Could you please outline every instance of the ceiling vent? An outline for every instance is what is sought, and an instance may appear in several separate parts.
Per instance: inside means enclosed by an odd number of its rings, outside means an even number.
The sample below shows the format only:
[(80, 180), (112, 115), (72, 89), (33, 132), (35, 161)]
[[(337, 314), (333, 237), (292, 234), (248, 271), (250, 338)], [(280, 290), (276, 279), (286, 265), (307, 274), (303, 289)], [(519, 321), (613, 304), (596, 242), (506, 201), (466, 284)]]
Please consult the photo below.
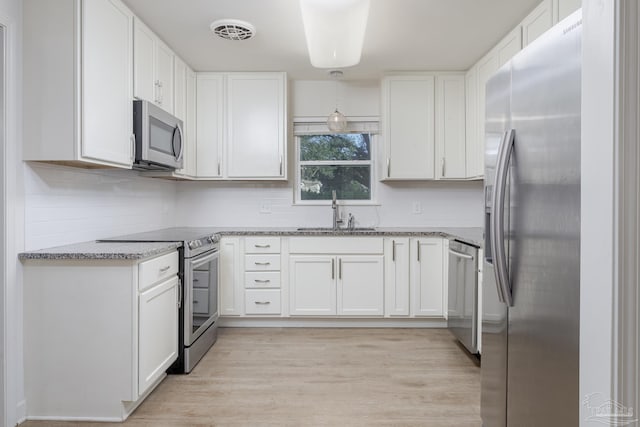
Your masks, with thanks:
[(252, 38), (255, 34), (255, 27), (248, 22), (232, 19), (215, 20), (210, 26), (211, 32), (224, 39), (240, 41)]

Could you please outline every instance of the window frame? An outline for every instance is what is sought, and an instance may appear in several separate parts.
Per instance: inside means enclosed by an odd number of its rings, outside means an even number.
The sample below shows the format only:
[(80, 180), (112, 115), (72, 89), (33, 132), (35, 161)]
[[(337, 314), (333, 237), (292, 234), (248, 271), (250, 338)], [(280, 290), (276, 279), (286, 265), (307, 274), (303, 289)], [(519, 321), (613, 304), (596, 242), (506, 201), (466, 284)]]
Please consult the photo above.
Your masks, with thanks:
[[(377, 134), (369, 132), (364, 131), (360, 132), (345, 132), (341, 133), (323, 132), (311, 133), (303, 135), (295, 135), (295, 172), (294, 195), (294, 205), (307, 206), (312, 206), (316, 205), (323, 206), (327, 206), (331, 205), (332, 200), (302, 200), (301, 193), (301, 167), (305, 165), (320, 166), (337, 166), (344, 165), (349, 166), (366, 165), (370, 165), (370, 177), (371, 181), (370, 192), (371, 197), (367, 200), (338, 199), (339, 203), (344, 206), (350, 205), (355, 206), (373, 206), (378, 205), (376, 197), (377, 195), (377, 170), (376, 166), (377, 142)], [(336, 135), (350, 133), (365, 134), (369, 135), (370, 145), (370, 160), (347, 160), (325, 161), (300, 161), (300, 145), (302, 136), (317, 135)]]

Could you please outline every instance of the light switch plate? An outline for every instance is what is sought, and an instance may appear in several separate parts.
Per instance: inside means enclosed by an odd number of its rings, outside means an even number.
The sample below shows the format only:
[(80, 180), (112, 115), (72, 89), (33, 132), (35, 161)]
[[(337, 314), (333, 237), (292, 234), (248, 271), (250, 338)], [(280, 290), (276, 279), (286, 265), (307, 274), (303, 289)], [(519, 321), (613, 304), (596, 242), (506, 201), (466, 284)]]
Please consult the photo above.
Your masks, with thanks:
[(260, 205), (259, 213), (264, 214), (271, 214), (272, 212), (272, 206), (270, 201), (268, 200), (263, 200)]
[(422, 212), (421, 202), (417, 201), (414, 201), (412, 205), (412, 214), (421, 214)]

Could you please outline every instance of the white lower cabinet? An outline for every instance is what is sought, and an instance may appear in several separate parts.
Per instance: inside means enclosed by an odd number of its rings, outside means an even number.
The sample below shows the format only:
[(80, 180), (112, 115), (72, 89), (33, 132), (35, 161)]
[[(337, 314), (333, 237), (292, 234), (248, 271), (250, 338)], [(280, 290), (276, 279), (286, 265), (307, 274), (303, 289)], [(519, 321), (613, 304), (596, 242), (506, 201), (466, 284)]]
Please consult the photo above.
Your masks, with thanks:
[(166, 369), (178, 358), (178, 253), (174, 251), (148, 260), (29, 260), (24, 262), (24, 312), (25, 394), (28, 419), (68, 420), (123, 421), (164, 377)]
[(295, 236), (289, 237), (249, 236), (244, 238), (224, 237), (221, 243), (220, 270), (220, 316), (301, 318), (308, 317), (398, 318), (429, 317), (436, 319), (444, 317), (446, 300), (444, 241), (441, 237), (412, 238), (406, 237)]
[(383, 256), (342, 256), (337, 258), (338, 267), (337, 282), (337, 314), (344, 316), (382, 316), (384, 312), (384, 277)]
[(331, 256), (292, 255), (289, 259), (290, 312), (291, 316), (314, 316), (337, 315), (336, 301), (335, 258)]
[(385, 314), (386, 317), (399, 316), (407, 316), (410, 314), (409, 305), (410, 301), (409, 258), (409, 238), (387, 238), (385, 241)]
[(178, 355), (178, 312), (175, 308), (178, 297), (178, 289), (179, 281), (177, 275), (139, 294), (139, 361), (138, 383), (139, 395), (143, 394), (157, 379), (161, 377)]
[(219, 274), (219, 313), (223, 316), (243, 314), (243, 289), (241, 275), (241, 270), (243, 265), (240, 248), (240, 238), (226, 237), (220, 241)]
[(440, 238), (416, 238), (411, 240), (411, 248), (416, 250), (411, 254), (410, 275), (411, 297), (411, 316), (443, 317), (444, 311), (443, 240)]

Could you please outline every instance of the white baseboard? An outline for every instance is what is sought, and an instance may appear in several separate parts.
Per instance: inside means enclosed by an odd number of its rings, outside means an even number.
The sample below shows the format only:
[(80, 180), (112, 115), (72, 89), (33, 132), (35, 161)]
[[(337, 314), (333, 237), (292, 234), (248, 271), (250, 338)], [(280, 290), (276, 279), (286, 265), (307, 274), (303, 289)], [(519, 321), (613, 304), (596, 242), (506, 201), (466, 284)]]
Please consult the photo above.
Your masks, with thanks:
[(24, 400), (19, 401), (16, 407), (16, 419), (18, 424), (22, 423), (27, 420), (26, 415), (26, 400), (22, 399)]
[(363, 319), (343, 318), (334, 319), (322, 318), (259, 318), (221, 317), (218, 322), (220, 327), (295, 327), (302, 328), (306, 327), (313, 328), (445, 328), (447, 325), (447, 320), (440, 318), (430, 319), (400, 318)]

